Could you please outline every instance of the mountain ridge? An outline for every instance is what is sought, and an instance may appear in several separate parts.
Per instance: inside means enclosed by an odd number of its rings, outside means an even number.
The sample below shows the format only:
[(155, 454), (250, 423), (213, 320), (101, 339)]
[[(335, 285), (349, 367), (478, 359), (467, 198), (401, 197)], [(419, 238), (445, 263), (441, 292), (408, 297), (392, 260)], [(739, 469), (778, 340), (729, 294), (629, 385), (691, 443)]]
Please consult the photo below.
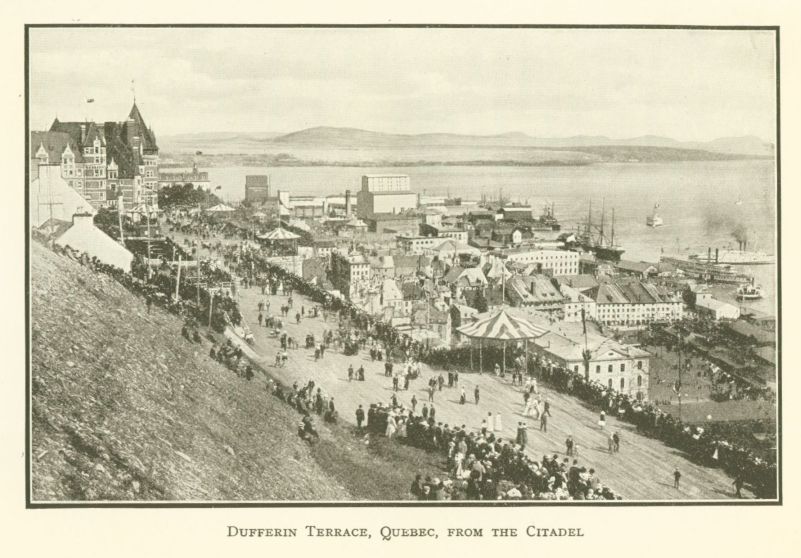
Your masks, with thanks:
[(752, 135), (721, 137), (705, 141), (683, 141), (664, 136), (650, 134), (626, 138), (612, 138), (602, 135), (577, 135), (561, 137), (535, 137), (520, 131), (512, 131), (498, 134), (482, 135), (435, 132), (412, 134), (387, 133), (352, 127), (316, 126), (288, 133), (268, 132), (249, 133), (245, 132), (218, 132), (179, 134), (160, 138), (168, 144), (209, 141), (224, 143), (244, 142), (276, 147), (281, 145), (342, 147), (367, 149), (374, 148), (446, 147), (510, 147), (556, 149), (566, 149), (578, 147), (663, 147), (677, 149), (700, 150), (715, 153), (767, 156), (774, 156), (774, 144)]

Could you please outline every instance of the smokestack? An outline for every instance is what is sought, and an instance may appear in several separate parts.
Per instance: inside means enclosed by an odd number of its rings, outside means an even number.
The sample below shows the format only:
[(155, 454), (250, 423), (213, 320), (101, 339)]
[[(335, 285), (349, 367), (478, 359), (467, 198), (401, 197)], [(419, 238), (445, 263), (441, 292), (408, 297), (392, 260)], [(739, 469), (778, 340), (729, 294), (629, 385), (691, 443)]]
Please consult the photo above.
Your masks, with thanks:
[(708, 247), (708, 252), (707, 263), (711, 262), (711, 247)]
[(85, 141), (86, 135), (86, 124), (82, 123), (81, 125), (80, 123), (81, 137), (81, 143), (82, 145)]
[(715, 250), (715, 263), (718, 263), (719, 261), (719, 250), (717, 247)]
[(350, 218), (352, 209), (351, 204), (351, 192), (349, 189), (345, 191), (345, 212), (346, 218)]

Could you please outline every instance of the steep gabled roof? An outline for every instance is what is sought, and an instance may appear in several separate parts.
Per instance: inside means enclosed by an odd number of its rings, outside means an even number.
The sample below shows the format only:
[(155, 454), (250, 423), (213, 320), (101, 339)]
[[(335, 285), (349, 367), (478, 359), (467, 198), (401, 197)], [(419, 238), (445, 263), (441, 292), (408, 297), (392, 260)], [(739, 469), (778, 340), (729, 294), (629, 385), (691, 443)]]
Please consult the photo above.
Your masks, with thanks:
[(158, 146), (156, 145), (155, 136), (147, 127), (141, 114), (135, 102), (134, 103), (128, 116), (128, 120), (133, 120), (134, 126), (133, 135), (138, 135), (142, 141), (142, 146), (144, 150), (158, 150)]
[(68, 145), (74, 154), (76, 162), (82, 162), (81, 150), (69, 134), (65, 132), (52, 131), (40, 132), (35, 131), (31, 132), (30, 153), (30, 158), (34, 159), (42, 146), (48, 154), (48, 160), (49, 164), (60, 164), (62, 154)]

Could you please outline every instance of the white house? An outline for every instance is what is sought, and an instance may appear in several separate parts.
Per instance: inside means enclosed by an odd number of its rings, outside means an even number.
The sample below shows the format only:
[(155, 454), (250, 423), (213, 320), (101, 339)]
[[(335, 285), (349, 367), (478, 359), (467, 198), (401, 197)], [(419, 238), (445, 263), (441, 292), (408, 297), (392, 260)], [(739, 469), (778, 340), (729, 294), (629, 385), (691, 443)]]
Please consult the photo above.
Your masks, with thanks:
[(94, 225), (92, 213), (81, 213), (73, 215), (73, 225), (54, 241), (58, 246), (66, 246), (87, 254), (91, 257), (96, 257), (100, 262), (120, 268), (126, 272), (131, 272), (131, 263), (134, 258), (133, 254)]
[(573, 327), (571, 331), (551, 331), (535, 339), (529, 345), (530, 350), (541, 358), (544, 364), (555, 365), (583, 375), (586, 374), (583, 352), (586, 348), (589, 352), (589, 379), (600, 383), (609, 388), (641, 400), (648, 400), (649, 370), (651, 354), (634, 346), (622, 344), (593, 332), (589, 332), (585, 338), (579, 329)]
[(713, 298), (704, 296), (697, 298), (695, 306), (698, 314), (707, 316), (717, 321), (722, 319), (731, 320), (737, 320), (740, 316), (740, 311), (738, 307), (732, 304), (720, 301)]

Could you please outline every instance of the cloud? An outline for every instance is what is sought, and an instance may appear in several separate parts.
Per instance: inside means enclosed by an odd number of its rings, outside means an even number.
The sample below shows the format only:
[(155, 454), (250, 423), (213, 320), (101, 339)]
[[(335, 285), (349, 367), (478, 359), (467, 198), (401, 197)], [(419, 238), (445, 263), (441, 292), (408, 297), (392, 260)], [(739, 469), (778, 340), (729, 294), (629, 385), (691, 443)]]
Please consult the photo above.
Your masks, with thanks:
[(130, 79), (135, 79), (138, 99), (147, 119), (162, 133), (222, 130), (260, 131), (275, 130), (291, 131), (307, 125), (338, 124), (395, 132), (446, 131), (489, 133), (517, 130), (543, 135), (601, 134), (616, 137), (653, 134), (693, 139), (752, 134), (771, 139), (774, 127), (773, 34), (762, 32), (599, 30), (481, 29), (98, 29), (35, 29), (31, 36), (31, 105), (33, 122), (48, 121), (54, 114), (84, 117), (83, 97), (95, 97), (106, 118), (123, 117), (130, 106)]

